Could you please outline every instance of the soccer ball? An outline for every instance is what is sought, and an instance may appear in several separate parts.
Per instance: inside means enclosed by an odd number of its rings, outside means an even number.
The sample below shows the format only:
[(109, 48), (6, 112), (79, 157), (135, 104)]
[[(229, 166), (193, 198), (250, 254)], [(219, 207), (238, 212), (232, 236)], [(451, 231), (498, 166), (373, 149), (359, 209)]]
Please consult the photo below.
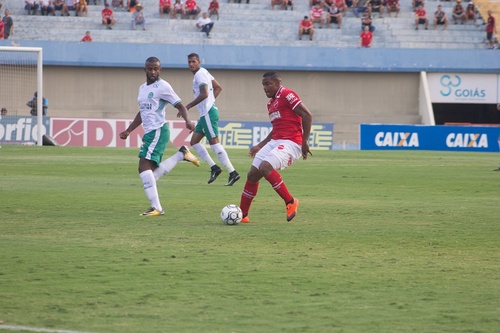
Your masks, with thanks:
[(221, 214), (221, 218), (223, 223), (227, 225), (236, 225), (240, 223), (243, 217), (242, 211), (241, 210), (238, 206), (233, 204), (229, 204), (222, 209)]

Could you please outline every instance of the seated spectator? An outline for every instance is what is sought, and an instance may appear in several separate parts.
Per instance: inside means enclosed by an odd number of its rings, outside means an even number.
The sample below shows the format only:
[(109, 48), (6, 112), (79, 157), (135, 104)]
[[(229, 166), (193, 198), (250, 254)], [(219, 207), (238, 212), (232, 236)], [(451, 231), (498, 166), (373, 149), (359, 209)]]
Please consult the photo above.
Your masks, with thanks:
[(69, 16), (69, 11), (65, 1), (63, 0), (54, 0), (54, 11), (61, 11), (61, 16)]
[(83, 39), (82, 37), (81, 42), (92, 42), (92, 39), (90, 31), (86, 31), (85, 36), (83, 36)]
[(428, 27), (428, 19), (426, 13), (427, 12), (423, 9), (423, 5), (420, 5), (415, 12), (415, 19), (416, 29), (414, 30), (418, 30), (418, 26), (421, 24), (425, 24), (425, 28), (427, 31)]
[(396, 16), (397, 18), (400, 11), (400, 7), (399, 2), (398, 0), (385, 0), (385, 2), (384, 2), (387, 12), (388, 17), (392, 16), (391, 15), (390, 13), (392, 12), (396, 12), (395, 18)]
[(313, 39), (314, 31), (314, 27), (313, 22), (307, 17), (309, 16), (304, 16), (303, 20), (300, 21), (299, 26), (299, 30), (298, 34), (299, 36), (299, 40), (302, 40), (302, 36), (305, 35), (309, 35), (310, 40), (312, 41)]
[(476, 20), (476, 10), (475, 6), (472, 1), (468, 3), (468, 5), (465, 10), (465, 22), (466, 24), (469, 20), (473, 20), (474, 25), (476, 25), (477, 27)]
[(218, 0), (212, 0), (209, 5), (208, 12), (210, 18), (214, 15), (218, 16), (217, 17), (217, 20), (219, 20), (219, 4)]
[(184, 10), (184, 6), (180, 0), (175, 0), (174, 4), (173, 5), (172, 16), (173, 18), (177, 16), (178, 15), (180, 15), (181, 18), (184, 17), (185, 12)]
[(465, 22), (466, 18), (465, 11), (461, 3), (462, 0), (457, 0), (457, 2), (455, 6), (453, 8), (452, 15), (453, 21), (454, 19), (454, 24), (457, 24), (457, 22), (459, 19), (462, 25)]
[(373, 38), (373, 35), (371, 31), (370, 33), (369, 26), (364, 26), (364, 30), (361, 32), (360, 37), (360, 47), (364, 47), (367, 48), (371, 47)]
[(198, 16), (201, 11), (201, 9), (197, 4), (195, 0), (186, 0), (185, 5), (185, 18), (188, 19), (189, 19), (190, 16), (193, 16), (193, 20), (198, 18)]
[[(489, 49), (494, 49), (495, 47), (495, 38), (493, 37), (493, 33), (497, 33), (496, 25), (496, 21), (493, 15), (492, 14), (492, 10), (488, 10), (487, 12), (488, 16), (487, 21), (486, 32), (487, 36), (486, 37), (489, 43)], [(500, 105), (500, 104), (497, 105), (497, 109)], [(500, 136), (499, 138), (499, 145), (500, 143)]]
[(78, 0), (66, 0), (66, 2), (68, 10), (68, 17), (69, 15), (69, 11), (75, 11), (75, 16), (78, 16), (78, 10), (77, 12), (78, 4)]
[[(36, 93), (35, 91), (34, 96), (31, 100), (26, 103), (27, 106), (30, 107), (30, 114), (33, 116), (37, 116), (37, 101), (38, 103), (37, 96), (37, 91)], [(43, 106), (42, 108), (44, 117), (46, 114), (47, 116), (48, 101), (49, 100), (43, 97), (42, 100)]]
[(365, 11), (362, 18), (361, 19), (361, 30), (364, 31), (366, 26), (368, 26), (369, 32), (373, 33), (375, 31), (375, 27), (372, 25), (373, 21), (373, 20), (369, 11)]
[(330, 28), (330, 23), (334, 23), (338, 24), (338, 28), (341, 29), (342, 21), (342, 13), (340, 9), (334, 4), (333, 4), (329, 7), (328, 7), (326, 15), (327, 15), (326, 21), (327, 27), (328, 28)]
[(196, 24), (196, 26), (201, 32), (205, 32), (207, 37), (207, 38), (211, 38), (210, 33), (214, 25), (214, 24), (208, 16), (208, 14), (209, 13), (205, 12), (201, 15), (203, 16), (199, 18)]
[(382, 0), (371, 0), (369, 3), (370, 11), (373, 15), (374, 12), (379, 13), (379, 17), (382, 18), (383, 18), (383, 5)]
[(311, 8), (312, 8), (318, 4), (321, 6), (322, 6), (323, 2), (322, 0), (311, 0), (309, 1), (310, 7)]
[(8, 112), (6, 108), (5, 107), (1, 109), (0, 115), (2, 116), (6, 116)]
[(4, 39), (4, 35), (5, 25), (2, 19), (1, 14), (0, 16), (0, 40), (3, 40)]
[(127, 3), (127, 11), (130, 12), (134, 12), (135, 10), (135, 6), (139, 3), (138, 0), (128, 0)]
[(144, 14), (142, 10), (143, 9), (142, 5), (138, 3), (135, 7), (135, 9), (132, 14), (132, 19), (131, 26), (132, 30), (136, 30), (136, 26), (138, 25), (142, 25), (143, 26), (143, 30), (146, 30), (146, 20)]
[(30, 15), (36, 15), (39, 5), (35, 0), (25, 0), (25, 10), (27, 10), (27, 14)]
[(101, 13), (102, 17), (102, 24), (105, 25), (108, 30), (111, 30), (113, 25), (118, 21), (114, 18), (114, 14), (113, 11), (110, 7), (108, 2), (105, 2), (105, 7), (102, 11)]
[(159, 0), (159, 9), (160, 17), (163, 18), (164, 16), (164, 14), (171, 14), (172, 7), (171, 4), (171, 0)]
[(5, 9), (4, 13), (4, 17), (2, 18), (2, 22), (4, 25), (4, 39), (8, 39), (13, 33), (14, 31), (14, 25), (13, 20), (10, 16), (10, 12), (9, 9)]
[(124, 1), (122, 0), (112, 0), (111, 3), (111, 5), (114, 11), (118, 10), (119, 9), (123, 11), (124, 9)]
[(371, 16), (369, 4), (368, 0), (356, 0), (354, 5), (353, 12), (357, 18), (358, 16), (359, 18), (359, 14), (368, 11)]
[(42, 16), (55, 15), (55, 10), (54, 5), (53, 5), (51, 0), (40, 0), (40, 11)]
[(446, 13), (442, 10), (442, 6), (440, 5), (439, 4), (436, 13), (435, 11), (434, 18), (434, 30), (438, 29), (437, 28), (437, 25), (444, 25), (444, 29), (447, 30), (448, 24), (448, 19)]
[(324, 12), (320, 4), (316, 4), (311, 10), (310, 13), (312, 23), (313, 21), (313, 26), (315, 23), (319, 23), (319, 27), (320, 29), (322, 28), (325, 21), (324, 18)]
[(78, 0), (77, 3), (77, 10), (78, 16), (82, 17), (85, 13), (85, 16), (88, 16), (88, 8), (86, 0)]
[(420, 5), (424, 6), (424, 0), (412, 0), (412, 3), (413, 11), (416, 11)]
[(343, 15), (346, 15), (347, 9), (348, 7), (345, 0), (333, 0), (333, 2), (334, 4)]

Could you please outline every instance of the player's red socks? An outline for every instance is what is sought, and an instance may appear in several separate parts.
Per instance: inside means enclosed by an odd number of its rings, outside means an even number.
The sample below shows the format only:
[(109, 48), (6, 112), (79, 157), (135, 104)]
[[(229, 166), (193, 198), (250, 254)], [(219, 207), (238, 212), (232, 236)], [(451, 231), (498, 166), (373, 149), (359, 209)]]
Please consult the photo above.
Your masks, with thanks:
[(274, 170), (266, 177), (265, 177), (268, 182), (270, 183), (273, 188), (283, 200), (287, 203), (291, 202), (293, 199), (282, 179), (281, 175), (275, 170)]
[(252, 202), (254, 198), (257, 194), (259, 185), (259, 182), (255, 183), (250, 182), (247, 180), (246, 182), (241, 196), (240, 207), (244, 216), (248, 215), (249, 210)]

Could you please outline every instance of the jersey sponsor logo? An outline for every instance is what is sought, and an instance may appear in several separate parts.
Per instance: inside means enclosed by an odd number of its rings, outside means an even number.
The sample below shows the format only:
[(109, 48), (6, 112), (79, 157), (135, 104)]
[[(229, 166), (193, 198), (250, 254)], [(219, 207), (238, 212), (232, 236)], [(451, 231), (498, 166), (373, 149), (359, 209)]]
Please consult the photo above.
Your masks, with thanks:
[(141, 111), (144, 110), (152, 110), (152, 104), (150, 103), (141, 103), (140, 105), (140, 109)]
[(461, 148), (488, 148), (488, 137), (486, 133), (481, 134), (475, 133), (450, 133), (446, 138), (446, 143), (447, 147), (454, 148), (460, 147)]
[(277, 119), (281, 118), (280, 111), (278, 110), (276, 111), (275, 111), (269, 114), (269, 117), (271, 122), (275, 120), (276, 119)]
[(419, 147), (419, 140), (418, 133), (414, 132), (413, 133), (409, 132), (378, 132), (375, 137), (375, 144), (380, 147)]
[(290, 93), (286, 96), (287, 101), (291, 104), (293, 105), (298, 99), (294, 94)]

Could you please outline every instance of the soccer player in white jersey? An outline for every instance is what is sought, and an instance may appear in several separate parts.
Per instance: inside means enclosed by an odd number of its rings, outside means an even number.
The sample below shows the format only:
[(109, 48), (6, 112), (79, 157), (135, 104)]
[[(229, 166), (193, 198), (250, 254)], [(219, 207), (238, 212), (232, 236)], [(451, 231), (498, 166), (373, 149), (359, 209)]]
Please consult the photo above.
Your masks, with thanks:
[(229, 173), (229, 179), (225, 186), (231, 186), (241, 178), (233, 166), (224, 147), (221, 144), (218, 137), (219, 133), (218, 123), (219, 117), (219, 110), (215, 104), (215, 100), (223, 88), (208, 71), (200, 65), (200, 60), (198, 54), (192, 53), (188, 55), (188, 65), (190, 70), (194, 75), (192, 87), (193, 87), (194, 100), (185, 106), (188, 110), (197, 105), (200, 118), (190, 142), (191, 146), (196, 150), (198, 154), (211, 168), (211, 174), (208, 183), (212, 183), (219, 176), (222, 171), (220, 167), (215, 163), (204, 146), (200, 142), (205, 137), (207, 138), (211, 148), (216, 154), (218, 159), (226, 168)]
[(164, 211), (160, 202), (156, 184), (158, 179), (172, 170), (178, 162), (186, 160), (199, 167), (199, 162), (195, 156), (189, 152), (188, 147), (182, 146), (176, 154), (161, 162), (163, 154), (170, 137), (170, 131), (165, 119), (165, 111), (168, 104), (173, 105), (178, 111), (178, 115), (185, 120), (186, 128), (192, 131), (196, 128), (189, 118), (187, 110), (169, 83), (160, 78), (161, 64), (157, 57), (149, 57), (145, 63), (146, 82), (140, 86), (138, 95), (139, 111), (126, 130), (120, 133), (120, 139), (127, 139), (131, 132), (142, 123), (144, 130), (143, 144), (140, 149), (139, 156), (139, 165), (138, 169), (145, 193), (151, 204), (151, 208), (140, 215), (145, 216), (155, 216), (164, 215)]

